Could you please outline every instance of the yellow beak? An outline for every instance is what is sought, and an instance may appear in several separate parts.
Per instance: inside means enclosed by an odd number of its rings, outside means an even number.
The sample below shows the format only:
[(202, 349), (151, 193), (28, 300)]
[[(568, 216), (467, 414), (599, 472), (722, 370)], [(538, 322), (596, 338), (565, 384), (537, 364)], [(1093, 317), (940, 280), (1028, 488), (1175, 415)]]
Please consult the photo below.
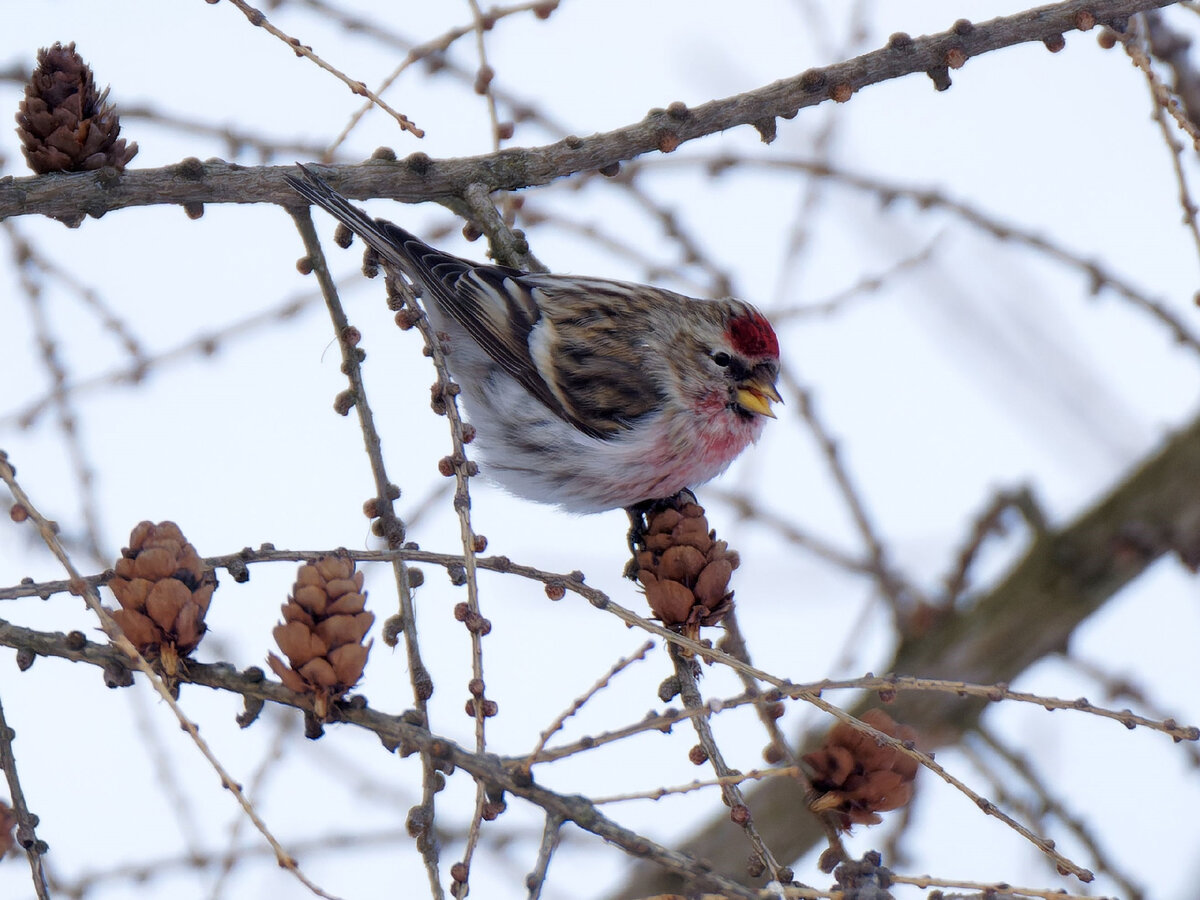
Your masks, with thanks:
[(772, 383), (752, 379), (742, 383), (736, 392), (735, 399), (738, 405), (749, 412), (773, 418), (776, 417), (770, 406), (770, 402), (781, 402), (783, 401)]

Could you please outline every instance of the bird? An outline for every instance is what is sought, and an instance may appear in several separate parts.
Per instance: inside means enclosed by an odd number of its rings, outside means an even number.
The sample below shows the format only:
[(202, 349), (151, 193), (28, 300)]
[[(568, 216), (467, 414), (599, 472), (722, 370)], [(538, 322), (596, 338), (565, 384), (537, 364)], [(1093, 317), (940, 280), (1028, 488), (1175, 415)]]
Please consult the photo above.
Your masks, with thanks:
[(287, 183), (308, 202), (324, 209), (369, 245), (390, 275), (402, 274), (415, 288), (444, 349), (447, 367), (459, 386), (467, 417), (474, 428), (483, 473), (511, 494), (583, 515), (623, 507), (627, 512), (712, 480), (760, 436), (774, 404), (782, 402), (776, 387), (780, 364), (779, 339), (765, 315), (739, 299), (698, 299), (653, 286), (594, 277), (529, 272), (507, 266), (476, 263), (436, 249), (396, 224), (369, 216), (305, 166), (299, 166), (304, 178), (286, 175)]

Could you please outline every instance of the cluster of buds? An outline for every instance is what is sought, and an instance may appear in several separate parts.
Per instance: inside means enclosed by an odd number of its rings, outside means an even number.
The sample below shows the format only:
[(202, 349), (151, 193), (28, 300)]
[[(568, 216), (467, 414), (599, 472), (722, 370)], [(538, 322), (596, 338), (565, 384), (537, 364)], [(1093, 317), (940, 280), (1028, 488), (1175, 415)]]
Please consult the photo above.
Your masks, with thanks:
[(374, 614), (365, 611), (364, 574), (356, 571), (353, 560), (335, 556), (325, 556), (313, 563), (300, 566), (291, 597), (282, 607), (283, 621), (273, 629), (274, 638), (287, 659), (287, 664), (273, 653), (269, 655), (269, 666), (292, 691), (313, 694), (313, 716), (320, 722), (328, 719), (330, 702), (343, 697), (361, 678), (372, 642), (361, 643), (374, 621)]
[(128, 639), (145, 658), (156, 661), (169, 682), (178, 674), (181, 659), (187, 657), (196, 647), (206, 631), (204, 618), (217, 583), (214, 571), (205, 564), (174, 522), (153, 523), (145, 520), (132, 530), (129, 547), (124, 549), (108, 585), (121, 607), (113, 612), (113, 617)]
[[(878, 744), (875, 738), (847, 723), (840, 722), (831, 729), (820, 749), (804, 756), (804, 761), (814, 770), (813, 785), (818, 794), (811, 804), (813, 811), (834, 813), (842, 830), (848, 830), (855, 824), (872, 825), (883, 821), (878, 813), (897, 809), (907, 804), (912, 796), (914, 779), (918, 769), (918, 762), (895, 747)], [(885, 711), (876, 708), (867, 711), (859, 718), (875, 729), (907, 744), (916, 740), (916, 731), (910, 727), (897, 724)]]
[(90, 68), (76, 51), (74, 43), (63, 46), (57, 43), (38, 52), (38, 64), (26, 85), (16, 118), (24, 155), (31, 169), (38, 173), (90, 171), (109, 165), (121, 171), (137, 152), (137, 146), (119, 138), (120, 124), (115, 107), (107, 103), (108, 89), (97, 91)]
[(704, 510), (690, 493), (684, 492), (666, 501), (657, 502), (645, 515), (645, 527), (634, 537), (636, 577), (643, 587), (652, 612), (668, 627), (677, 626), (694, 638), (701, 626), (717, 625), (732, 608), (733, 593), (729, 589), (730, 576), (739, 564), (738, 554), (716, 538), (707, 521)]

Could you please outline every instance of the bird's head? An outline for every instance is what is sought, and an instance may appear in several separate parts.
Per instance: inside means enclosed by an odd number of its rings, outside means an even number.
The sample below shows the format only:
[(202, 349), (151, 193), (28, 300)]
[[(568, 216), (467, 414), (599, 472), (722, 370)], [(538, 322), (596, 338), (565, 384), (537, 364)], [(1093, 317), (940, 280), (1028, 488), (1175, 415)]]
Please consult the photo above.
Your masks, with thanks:
[(783, 402), (775, 387), (779, 372), (779, 343), (773, 328), (762, 314), (745, 304), (731, 300), (723, 331), (708, 349), (706, 364), (717, 378), (721, 379), (728, 389), (729, 406), (749, 420), (757, 416), (775, 417), (771, 407), (771, 402)]

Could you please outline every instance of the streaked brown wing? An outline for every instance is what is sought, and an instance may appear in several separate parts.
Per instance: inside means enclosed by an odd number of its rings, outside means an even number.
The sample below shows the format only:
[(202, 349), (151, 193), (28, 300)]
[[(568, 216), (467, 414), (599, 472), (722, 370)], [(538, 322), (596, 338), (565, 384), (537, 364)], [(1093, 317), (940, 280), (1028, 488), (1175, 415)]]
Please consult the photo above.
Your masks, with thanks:
[[(553, 366), (536, 362), (531, 349), (534, 332), (546, 322), (525, 281), (526, 273), (507, 267), (475, 264), (431, 247), (397, 226), (381, 222), (382, 230), (404, 250), (419, 278), (434, 295), (431, 299), (448, 315), (464, 328), (486, 353), (551, 411), (588, 435), (599, 438), (610, 437), (623, 426), (616, 421), (587, 415), (589, 404), (573, 402), (573, 389), (562, 390), (553, 380)], [(568, 361), (572, 371), (578, 367), (574, 362)]]
[[(665, 316), (651, 317), (646, 303), (638, 301), (636, 293), (647, 288), (600, 279), (530, 274), (520, 279), (521, 285), (536, 300), (543, 317), (531, 339), (531, 356), (545, 381), (574, 421), (585, 423), (589, 432), (609, 437), (631, 426), (637, 419), (663, 406), (663, 388), (655, 374), (663, 360), (651, 359), (649, 346), (671, 346), (674, 334), (651, 335), (653, 330), (671, 319)], [(666, 310), (680, 297), (660, 291)]]
[[(546, 335), (562, 333), (579, 335), (581, 325), (555, 316), (555, 327), (538, 329), (547, 323), (530, 291), (541, 288), (565, 299), (564, 307), (589, 310), (591, 295), (608, 281), (528, 275), (513, 268), (475, 264), (433, 248), (406, 230), (386, 220), (375, 219), (349, 201), (308, 168), (299, 165), (305, 179), (284, 175), (288, 183), (309, 201), (323, 207), (367, 242), (385, 262), (426, 286), (436, 304), (464, 328), (482, 349), (552, 412), (592, 437), (605, 438), (613, 435), (644, 410), (624, 373), (614, 376), (603, 355), (616, 345), (603, 333), (596, 342), (568, 338), (562, 342), (563, 357)], [(530, 342), (535, 340), (541, 351), (541, 365), (534, 360)], [(600, 333), (617, 327), (615, 316), (610, 314)]]

